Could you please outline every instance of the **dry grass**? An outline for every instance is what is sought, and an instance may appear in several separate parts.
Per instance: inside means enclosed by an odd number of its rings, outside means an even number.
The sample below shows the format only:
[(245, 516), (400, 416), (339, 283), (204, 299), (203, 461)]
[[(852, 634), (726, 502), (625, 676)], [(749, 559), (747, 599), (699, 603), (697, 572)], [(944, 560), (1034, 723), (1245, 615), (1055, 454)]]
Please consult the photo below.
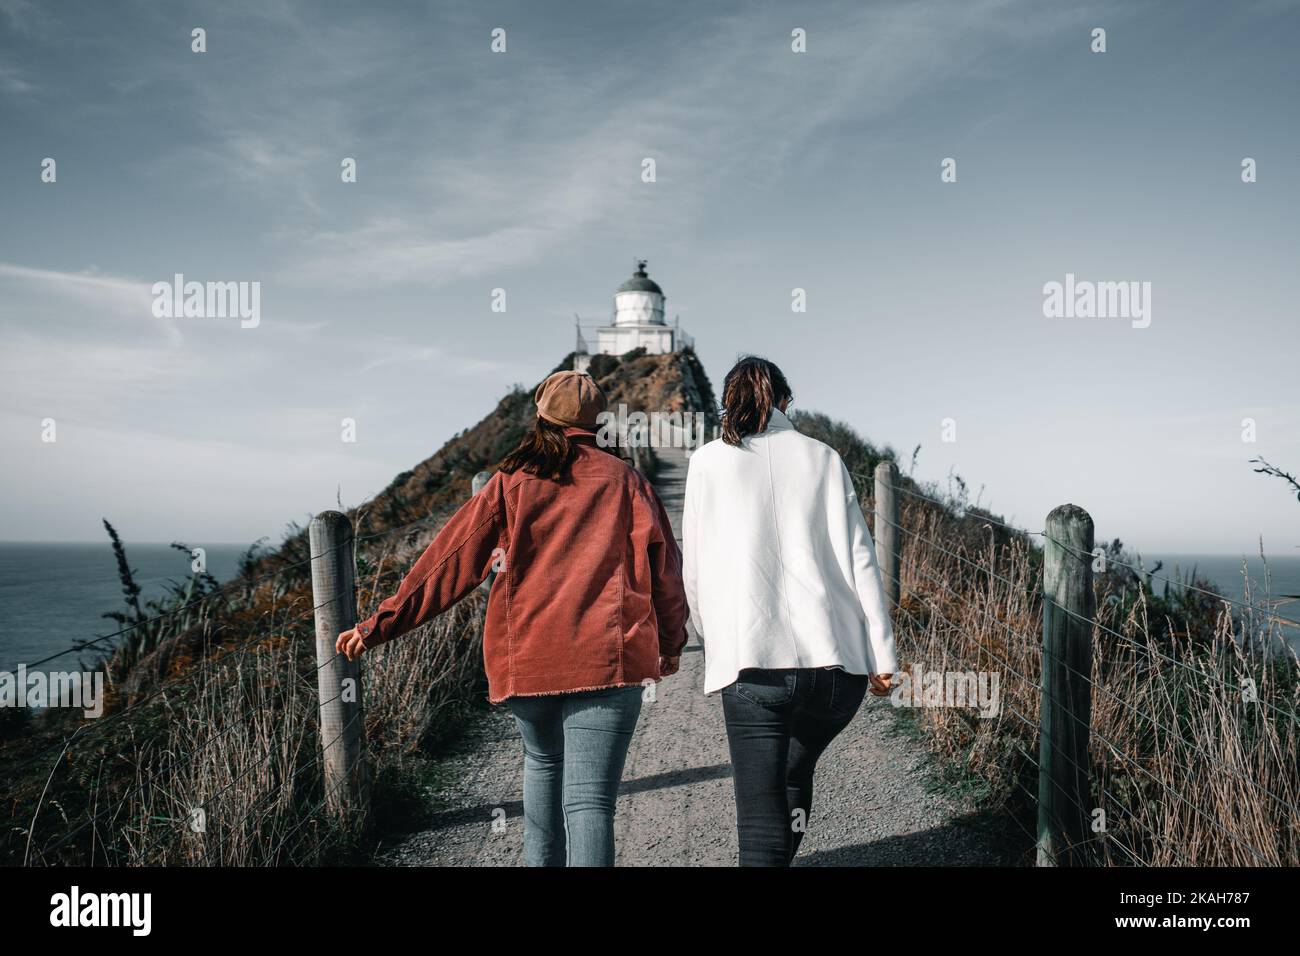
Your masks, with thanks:
[[(363, 818), (339, 818), (324, 809), (311, 592), (272, 581), (251, 598), (262, 612), (230, 615), (223, 634), (205, 633), (202, 655), (170, 661), (159, 691), (150, 682), (119, 688), (112, 705), (118, 711), (136, 704), (129, 718), (99, 730), (94, 721), (49, 773), (50, 761), (42, 761), (14, 792), (4, 850), (8, 861), (113, 865), (308, 865), (352, 859), (366, 830)], [(482, 597), (476, 594), (417, 631), (365, 655), (362, 676), (367, 758), (380, 775), (454, 729), (457, 715), (480, 696)], [(388, 593), (435, 532), (433, 526), (376, 540), (360, 555), (359, 610), (364, 616), (379, 597)]]
[[(203, 761), (170, 774), (166, 763), (141, 768), (156, 783), (146, 791), (164, 802), (163, 811), (139, 805), (130, 816), (137, 820), (185, 818), (197, 805), (207, 809), (206, 833), (180, 831), (170, 823), (138, 836), (152, 846), (146, 860), (187, 865), (280, 865), (327, 862), (346, 853), (364, 833), (362, 819), (333, 819), (323, 808), (314, 655), (266, 649), (250, 663), (233, 665), (215, 677), (199, 707), (189, 707), (169, 738), (169, 749), (203, 748)], [(363, 698), (368, 762), (378, 771), (401, 761), (424, 743), (445, 733), (479, 681), (483, 600), (473, 597), (399, 641), (378, 648), (363, 658)], [(374, 569), (361, 585), (360, 612), (363, 616), (429, 541), (431, 530), (368, 558), (362, 565)]]
[[(1095, 629), (1090, 753), (1093, 808), (1105, 810), (1105, 829), (1087, 850), (1099, 865), (1300, 866), (1300, 786), (1296, 658), (1285, 652), (1278, 624), (1263, 617), (1235, 619), (1227, 602), (1203, 601), (1183, 621), (1147, 589), (1109, 600), (1121, 587), (1112, 576), (1097, 575), (1098, 625)], [(1002, 804), (1029, 832), (1034, 830), (1041, 651), (1041, 552), (1029, 536), (1012, 535), (972, 513), (959, 520), (951, 510), (904, 495), (901, 613), (896, 615), (901, 667), (998, 673), (1002, 707), (997, 717), (982, 720), (969, 709), (923, 707), (915, 713), (932, 747), (979, 782), (986, 798)], [(1249, 701), (1240, 689), (1246, 679), (1254, 682), (1259, 702)]]

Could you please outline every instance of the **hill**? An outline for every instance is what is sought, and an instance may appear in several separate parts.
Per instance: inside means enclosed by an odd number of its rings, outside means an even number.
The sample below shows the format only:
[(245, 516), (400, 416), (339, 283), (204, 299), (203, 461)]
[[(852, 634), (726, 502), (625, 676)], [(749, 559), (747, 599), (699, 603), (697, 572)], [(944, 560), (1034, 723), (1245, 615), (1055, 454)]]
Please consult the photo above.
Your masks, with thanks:
[[(492, 468), (523, 438), (535, 419), (534, 390), (541, 380), (529, 389), (518, 385), (476, 424), (455, 436), (433, 455), (395, 477), (388, 487), (366, 504), (349, 512), (360, 534), (385, 532), (465, 500), (473, 475)], [(589, 371), (605, 393), (612, 409), (623, 403), (632, 411), (703, 412), (710, 428), (718, 422), (711, 383), (692, 349), (668, 355), (648, 355), (639, 349), (621, 356), (593, 355)], [(572, 353), (546, 374), (573, 368)]]
[[(108, 675), (104, 718), (83, 722), (78, 712), (59, 709), (0, 723), (0, 760), (11, 779), (10, 823), (0, 841), (0, 857), (7, 862), (281, 865), (349, 859), (360, 833), (354, 822), (322, 819), (310, 549), (306, 529), (292, 523), (278, 549), (250, 548), (237, 579), (220, 584), (200, 573), (177, 585), (168, 597), (140, 605), (125, 547), (114, 537), (127, 607), (115, 615), (123, 633), (86, 667), (102, 667)], [(482, 702), (481, 625), (483, 598), (476, 593), (411, 637), (368, 654), (364, 678), (365, 736), (376, 781), (368, 823), (389, 823), (415, 806), (406, 796), (419, 788), (420, 755), (452, 735), (465, 713)], [(357, 534), (358, 610), (362, 616), (391, 591), (448, 516), (467, 499), (474, 474), (493, 469), (527, 432), (535, 418), (534, 387), (515, 386), (488, 414), (395, 479), (371, 500), (347, 510)], [(638, 350), (619, 356), (593, 356), (590, 369), (614, 409), (625, 404), (630, 411), (702, 413), (709, 431), (718, 423), (711, 384), (693, 351), (653, 356)], [(208, 823), (203, 833), (183, 825), (198, 809)], [(573, 368), (572, 353), (551, 371)]]

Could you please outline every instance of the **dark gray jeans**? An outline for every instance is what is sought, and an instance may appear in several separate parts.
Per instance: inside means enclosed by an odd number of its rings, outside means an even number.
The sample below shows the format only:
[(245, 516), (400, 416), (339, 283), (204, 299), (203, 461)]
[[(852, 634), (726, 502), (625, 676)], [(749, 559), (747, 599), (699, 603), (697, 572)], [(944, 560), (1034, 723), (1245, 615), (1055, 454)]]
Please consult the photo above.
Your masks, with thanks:
[(737, 681), (722, 690), (723, 707), (733, 768), (740, 866), (788, 866), (794, 858), (811, 813), (814, 772), (818, 758), (841, 730), (850, 722), (860, 706), (869, 685), (868, 676), (850, 674), (838, 668), (811, 668), (803, 669), (743, 669)]
[(524, 742), (524, 861), (527, 866), (612, 866), (614, 862), (614, 818), (616, 798), (630, 741), (641, 710), (642, 686), (544, 696), (514, 697), (507, 700)]

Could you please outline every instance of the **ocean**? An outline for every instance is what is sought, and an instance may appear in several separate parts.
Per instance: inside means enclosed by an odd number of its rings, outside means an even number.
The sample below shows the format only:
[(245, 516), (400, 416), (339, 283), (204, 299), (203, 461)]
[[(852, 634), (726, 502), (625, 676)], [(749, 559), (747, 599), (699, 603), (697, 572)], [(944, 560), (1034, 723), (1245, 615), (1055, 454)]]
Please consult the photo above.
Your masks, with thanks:
[[(44, 544), (0, 543), (0, 671), (13, 671), (18, 664), (34, 661), (72, 645), (76, 641), (111, 633), (119, 626), (101, 615), (124, 607), (114, 556), (107, 542), (84, 544)], [(1157, 559), (1166, 562), (1158, 575), (1178, 580), (1193, 570), (1213, 582), (1228, 598), (1243, 600), (1246, 586), (1241, 557), (1218, 555), (1155, 555), (1142, 557), (1149, 569)], [(190, 558), (165, 544), (127, 544), (127, 556), (146, 598), (163, 593), (167, 580), (182, 580), (189, 575)], [(1300, 559), (1299, 555), (1269, 559), (1270, 591), (1280, 615), (1300, 621)], [(206, 545), (208, 570), (221, 582), (232, 578), (246, 545)], [(1254, 600), (1259, 603), (1264, 593), (1265, 568), (1257, 555), (1247, 561)], [(44, 665), (43, 669), (75, 670), (77, 654), (70, 654)], [(1300, 652), (1300, 628), (1289, 628), (1291, 646)]]
[[(1177, 582), (1187, 580), (1191, 574), (1209, 580), (1224, 597), (1245, 603), (1249, 585), (1250, 602), (1258, 606), (1273, 606), (1280, 617), (1300, 622), (1300, 555), (1269, 557), (1266, 563), (1258, 556), (1150, 554), (1142, 556), (1143, 565), (1150, 571), (1159, 560), (1165, 563), (1155, 575), (1159, 578), (1167, 578)], [(1287, 625), (1282, 631), (1292, 649), (1300, 654), (1300, 627)], [(1153, 588), (1160, 594), (1164, 586), (1161, 581), (1153, 581)]]
[[(108, 541), (93, 543), (0, 543), (0, 671), (13, 671), (18, 664), (35, 661), (87, 639), (113, 633), (121, 626), (101, 615), (125, 607), (114, 555)], [(128, 561), (143, 592), (141, 601), (164, 594), (168, 580), (183, 581), (190, 576), (190, 556), (163, 543), (135, 544), (125, 543)], [(248, 545), (205, 545), (207, 570), (221, 582), (236, 575), (239, 559)], [(72, 653), (43, 664), (41, 670), (77, 670), (78, 654)]]

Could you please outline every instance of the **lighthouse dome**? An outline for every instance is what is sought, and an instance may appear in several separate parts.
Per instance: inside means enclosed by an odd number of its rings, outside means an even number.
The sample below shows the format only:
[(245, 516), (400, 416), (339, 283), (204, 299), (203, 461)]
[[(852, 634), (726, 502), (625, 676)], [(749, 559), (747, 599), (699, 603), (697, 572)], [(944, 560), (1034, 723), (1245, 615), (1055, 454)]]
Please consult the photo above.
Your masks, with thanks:
[(614, 326), (653, 324), (664, 325), (664, 307), (665, 297), (659, 285), (647, 276), (646, 262), (642, 259), (633, 275), (619, 287), (614, 297)]

